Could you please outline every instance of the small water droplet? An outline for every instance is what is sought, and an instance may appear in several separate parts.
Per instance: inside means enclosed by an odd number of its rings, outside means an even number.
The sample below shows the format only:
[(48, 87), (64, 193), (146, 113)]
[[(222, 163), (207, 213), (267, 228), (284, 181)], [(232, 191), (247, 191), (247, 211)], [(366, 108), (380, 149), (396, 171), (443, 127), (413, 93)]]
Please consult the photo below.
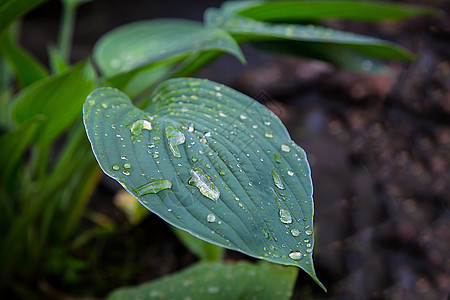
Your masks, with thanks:
[(265, 133), (265, 137), (269, 138), (273, 138), (273, 134), (271, 133)]
[(122, 173), (127, 176), (130, 175), (130, 172), (126, 170), (125, 169)]
[(279, 212), (280, 221), (285, 224), (289, 224), (292, 223), (292, 217), (288, 210), (282, 209), (280, 209)]
[(243, 114), (241, 114), (240, 117), (240, 119), (244, 120), (247, 119), (247, 116)]
[(144, 185), (140, 186), (138, 189), (134, 190), (141, 196), (148, 194), (155, 194), (162, 190), (166, 189), (170, 189), (172, 187), (172, 183), (168, 180), (153, 180)]
[(313, 231), (312, 233), (312, 230), (309, 229), (305, 231), (305, 234), (308, 235), (312, 235)]
[(153, 157), (154, 158), (156, 159), (160, 157), (159, 156), (158, 154), (154, 154)]
[(280, 164), (282, 161), (281, 157), (277, 154), (275, 152), (274, 155), (275, 162)]
[(287, 172), (289, 176), (293, 176), (294, 174), (294, 172), (290, 170)]
[(218, 286), (209, 286), (207, 289), (210, 294), (215, 294), (219, 293), (220, 289)]
[(126, 163), (122, 166), (126, 169), (130, 169), (131, 168), (131, 164), (127, 163)]
[(297, 229), (291, 229), (291, 234), (295, 237), (299, 236), (300, 235), (300, 231)]
[(112, 168), (114, 171), (117, 171), (121, 168), (117, 165), (113, 165)]
[(282, 145), (281, 146), (281, 150), (285, 152), (290, 152), (290, 150), (291, 150), (289, 146), (285, 144), (284, 144)]
[(289, 253), (289, 257), (294, 260), (300, 260), (302, 257), (302, 253), (299, 251), (293, 251)]
[(121, 158), (122, 160), (126, 160), (127, 158), (127, 156), (126, 155), (122, 155)]
[(264, 123), (266, 126), (270, 126), (271, 123), (269, 121), (265, 121)]
[(282, 181), (280, 176), (276, 171), (274, 168), (272, 171), (272, 175), (274, 183), (276, 187), (282, 190), (286, 189), (283, 182)]
[(192, 162), (194, 162), (194, 163), (198, 161), (198, 160), (194, 155), (192, 158)]
[(211, 223), (215, 221), (216, 220), (216, 216), (213, 214), (211, 213), (207, 215), (207, 221)]
[(187, 129), (189, 132), (193, 132), (194, 130), (194, 125), (190, 123), (187, 128)]
[(314, 250), (311, 248), (307, 248), (306, 251), (308, 253), (310, 253)]

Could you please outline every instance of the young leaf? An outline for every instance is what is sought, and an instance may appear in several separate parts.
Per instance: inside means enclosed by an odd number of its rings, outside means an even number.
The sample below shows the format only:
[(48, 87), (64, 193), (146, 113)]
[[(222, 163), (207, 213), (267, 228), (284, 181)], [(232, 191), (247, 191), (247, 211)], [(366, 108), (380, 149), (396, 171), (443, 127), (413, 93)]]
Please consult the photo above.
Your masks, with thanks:
[(282, 24), (275, 24), (257, 21), (247, 18), (234, 15), (224, 14), (219, 10), (215, 9), (209, 9), (206, 14), (206, 21), (209, 26), (223, 29), (229, 32), (239, 40), (289, 40), (316, 43), (318, 42), (326, 44), (344, 46), (349, 49), (364, 55), (376, 57), (384, 59), (407, 60), (411, 60), (414, 56), (407, 50), (390, 42), (371, 37), (340, 31), (325, 27), (310, 25)]
[(46, 116), (45, 126), (40, 129), (39, 136), (39, 144), (45, 144), (51, 141), (72, 124), (80, 114), (80, 109), (87, 94), (94, 88), (95, 72), (89, 61), (85, 61), (70, 69), (66, 72), (35, 83), (20, 92), (12, 101), (12, 111), (13, 119), (16, 123), (20, 123), (37, 115), (42, 115)]
[(94, 49), (94, 58), (105, 77), (110, 77), (136, 69), (159, 61), (200, 51), (216, 49), (232, 54), (242, 61), (245, 61), (239, 47), (235, 41), (226, 31), (215, 28), (205, 28), (199, 23), (190, 21), (165, 19), (167, 20), (141, 21), (126, 25), (112, 31), (101, 38), (97, 43)]
[(437, 11), (431, 7), (421, 6), (416, 6), (384, 2), (348, 1), (276, 1), (272, 2), (260, 1), (250, 1), (246, 6), (235, 12), (242, 16), (254, 19), (260, 21), (293, 21), (312, 20), (330, 18), (348, 19), (362, 21), (396, 20), (423, 15), (436, 15)]
[(292, 295), (297, 273), (296, 268), (288, 268), (266, 263), (253, 264), (241, 262), (236, 264), (202, 263), (193, 266), (185, 270), (158, 280), (135, 287), (121, 288), (115, 291), (108, 296), (108, 300), (129, 299), (206, 299), (217, 300), (222, 299), (226, 300), (231, 299), (290, 299)]
[(0, 4), (0, 34), (12, 23), (17, 19), (38, 5), (48, 0), (7, 0)]
[(286, 129), (278, 118), (265, 107), (252, 99), (227, 87), (207, 80), (181, 78), (166, 81), (153, 92), (150, 104), (143, 110), (134, 107), (128, 97), (117, 90), (106, 88), (97, 89), (90, 94), (83, 108), (84, 123), (96, 159), (105, 173), (116, 180), (150, 210), (171, 224), (211, 243), (276, 263), (297, 266), (303, 269), (322, 287), (315, 274), (312, 258), (313, 244), (313, 204), (311, 175), (305, 152), (292, 141)]

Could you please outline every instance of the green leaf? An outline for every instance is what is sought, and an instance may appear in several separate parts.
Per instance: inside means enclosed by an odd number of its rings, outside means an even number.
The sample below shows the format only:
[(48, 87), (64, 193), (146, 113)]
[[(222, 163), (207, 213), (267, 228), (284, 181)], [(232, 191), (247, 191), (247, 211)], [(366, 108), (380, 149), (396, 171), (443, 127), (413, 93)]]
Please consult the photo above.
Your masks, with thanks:
[(348, 1), (275, 1), (271, 2), (259, 1), (250, 1), (247, 5), (236, 12), (240, 15), (260, 21), (295, 21), (312, 20), (328, 18), (348, 19), (362, 21), (396, 20), (423, 15), (436, 15), (437, 11), (431, 7), (400, 4), (384, 2)]
[(37, 115), (42, 115), (46, 116), (45, 126), (39, 130), (39, 143), (44, 144), (49, 143), (72, 124), (80, 115), (83, 103), (90, 90), (94, 89), (95, 72), (89, 61), (85, 61), (70, 69), (65, 73), (42, 80), (31, 85), (25, 89), (13, 99), (12, 118), (17, 123), (21, 123)]
[(332, 64), (338, 67), (344, 68), (355, 71), (377, 73), (389, 74), (389, 69), (379, 61), (366, 56), (362, 55), (344, 47), (337, 45), (329, 45), (322, 43), (312, 43), (296, 41), (273, 41), (269, 42), (254, 42), (251, 44), (257, 47), (257, 48), (271, 52), (300, 56), (321, 60)]
[(12, 23), (17, 19), (34, 8), (38, 5), (48, 0), (4, 0), (0, 5), (0, 34)]
[(48, 76), (47, 70), (42, 66), (42, 64), (35, 59), (28, 53), (18, 45), (14, 43), (9, 35), (5, 34), (2, 36), (0, 36), (0, 51), (2, 55), (6, 58), (14, 71), (15, 74), (20, 85), (23, 87), (27, 86)]
[(171, 229), (177, 236), (182, 243), (197, 256), (201, 259), (207, 261), (221, 261), (223, 257), (225, 249), (221, 247), (208, 243), (184, 231), (172, 226)]
[(248, 18), (230, 15), (225, 15), (216, 9), (208, 9), (206, 16), (206, 21), (209, 26), (221, 28), (229, 32), (240, 41), (251, 40), (289, 40), (315, 43), (319, 42), (325, 44), (344, 46), (349, 49), (364, 55), (376, 57), (384, 59), (407, 60), (415, 58), (409, 51), (393, 43), (375, 38), (313, 25), (279, 24), (275, 24), (256, 21)]
[(254, 100), (225, 86), (205, 80), (181, 78), (166, 81), (153, 92), (149, 105), (143, 110), (134, 107), (126, 95), (114, 89), (104, 88), (93, 91), (86, 101), (83, 112), (85, 127), (96, 158), (105, 173), (116, 180), (150, 210), (172, 225), (214, 244), (273, 262), (301, 267), (322, 286), (315, 275), (312, 259), (313, 239), (313, 207), (311, 175), (305, 152), (293, 142), (280, 120), (266, 108)]
[(105, 77), (110, 77), (136, 69), (147, 65), (173, 57), (182, 56), (196, 52), (215, 49), (230, 53), (234, 55), (243, 62), (244, 59), (239, 47), (235, 41), (226, 31), (215, 28), (205, 28), (199, 23), (190, 21), (165, 19), (165, 20), (141, 21), (129, 24), (116, 29), (102, 37), (97, 43), (94, 49), (94, 58)]
[(235, 264), (203, 263), (197, 264), (183, 271), (152, 282), (135, 287), (121, 288), (115, 291), (107, 297), (110, 300), (129, 299), (209, 299), (213, 300), (224, 299), (276, 299), (280, 300), (285, 299), (290, 299), (292, 295), (297, 273), (296, 268), (289, 268), (266, 263), (253, 264), (241, 262)]

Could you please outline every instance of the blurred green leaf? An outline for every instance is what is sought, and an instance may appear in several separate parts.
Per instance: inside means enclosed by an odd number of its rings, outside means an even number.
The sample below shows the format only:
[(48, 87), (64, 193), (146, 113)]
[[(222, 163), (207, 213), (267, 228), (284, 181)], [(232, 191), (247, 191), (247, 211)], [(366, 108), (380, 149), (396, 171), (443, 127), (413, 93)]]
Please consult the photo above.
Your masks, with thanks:
[(18, 45), (13, 42), (11, 38), (8, 34), (3, 34), (3, 36), (0, 36), (0, 52), (7, 60), (13, 69), (19, 83), (23, 87), (25, 87), (48, 76), (47, 70), (43, 67), (41, 63), (34, 58), (22, 48)]
[(321, 60), (332, 64), (338, 67), (344, 68), (355, 71), (364, 72), (389, 74), (389, 69), (379, 61), (366, 56), (362, 55), (344, 47), (337, 45), (331, 45), (323, 43), (312, 43), (296, 41), (276, 41), (266, 42), (262, 41), (256, 42), (252, 42), (253, 45), (260, 49), (272, 52), (305, 57)]
[(245, 61), (239, 47), (235, 41), (226, 31), (215, 28), (205, 28), (199, 23), (191, 21), (163, 19), (165, 20), (141, 21), (126, 25), (112, 31), (103, 36), (96, 44), (94, 50), (94, 59), (105, 77), (111, 77), (123, 73), (160, 61), (173, 57), (182, 56), (196, 52), (214, 49), (223, 51), (234, 55), (242, 61)]
[(203, 240), (262, 259), (281, 264), (298, 266), (304, 270), (323, 288), (315, 274), (312, 258), (314, 240), (313, 233), (313, 204), (310, 171), (305, 152), (292, 141), (286, 129), (278, 118), (265, 107), (254, 100), (225, 86), (210, 81), (188, 78), (166, 80), (153, 93), (149, 105), (143, 110), (134, 107), (126, 95), (114, 89), (103, 88), (93, 91), (87, 99), (83, 110), (84, 124), (96, 158), (103, 171), (118, 182), (147, 208), (172, 225), (184, 230)]
[(295, 21), (312, 20), (328, 18), (348, 19), (362, 21), (396, 20), (423, 15), (428, 15), (433, 16), (437, 15), (437, 11), (433, 8), (425, 6), (416, 6), (389, 2), (343, 1), (248, 1), (246, 6), (235, 10), (239, 15), (261, 21)]
[(0, 155), (0, 165), (3, 167), (0, 176), (1, 187), (12, 187), (11, 184), (6, 184), (6, 182), (12, 183), (11, 177), (14, 172), (17, 171), (17, 167), (21, 160), (24, 152), (27, 148), (35, 139), (39, 126), (46, 117), (38, 115), (20, 124), (16, 129), (1, 136), (0, 137), (0, 143), (2, 150), (2, 155)]
[(115, 291), (108, 296), (108, 300), (135, 299), (202, 299), (217, 300), (222, 299), (226, 300), (233, 299), (269, 299), (286, 300), (291, 298), (297, 274), (296, 268), (278, 266), (273, 264), (265, 263), (254, 264), (242, 262), (234, 264), (208, 263), (199, 263), (185, 270), (158, 280), (135, 287), (121, 288)]
[(18, 18), (22, 16), (40, 4), (48, 0), (3, 0), (0, 4), (0, 36), (4, 30)]
[(221, 261), (223, 257), (225, 248), (220, 247), (204, 241), (186, 232), (175, 227), (171, 226), (172, 231), (174, 232), (179, 239), (188, 249), (202, 260), (209, 261)]
[(62, 74), (45, 79), (35, 83), (20, 92), (12, 101), (12, 113), (13, 121), (20, 123), (32, 118), (37, 115), (42, 115), (46, 116), (45, 126), (40, 129), (39, 136), (39, 142), (41, 145), (49, 143), (72, 124), (77, 118), (81, 117), (81, 108), (85, 98), (95, 85), (95, 72), (89, 61), (84, 61)]
[(240, 41), (251, 40), (289, 40), (315, 43), (319, 42), (326, 45), (339, 45), (361, 54), (385, 59), (406, 60), (410, 60), (415, 57), (407, 50), (393, 43), (375, 38), (336, 30), (324, 27), (311, 25), (281, 24), (274, 24), (256, 21), (248, 18), (231, 15), (225, 15), (220, 10), (214, 9), (209, 9), (206, 14), (206, 21), (209, 26), (221, 28), (229, 32)]

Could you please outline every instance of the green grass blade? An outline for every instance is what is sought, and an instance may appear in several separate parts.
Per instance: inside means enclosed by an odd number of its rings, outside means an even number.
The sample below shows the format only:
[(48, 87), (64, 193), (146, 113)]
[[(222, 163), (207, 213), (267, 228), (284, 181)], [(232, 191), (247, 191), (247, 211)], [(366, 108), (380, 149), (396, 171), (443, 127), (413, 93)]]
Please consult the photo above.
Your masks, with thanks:
[(424, 6), (416, 6), (386, 2), (352, 1), (282, 1), (264, 2), (258, 1), (243, 8), (237, 12), (239, 15), (261, 21), (269, 21), (273, 22), (282, 21), (298, 21), (324, 19), (324, 18), (345, 19), (363, 21), (397, 20), (424, 15), (433, 16), (437, 15), (438, 11), (433, 8)]
[(262, 259), (281, 264), (298, 266), (304, 270), (320, 284), (315, 274), (312, 260), (313, 240), (313, 207), (311, 175), (305, 152), (292, 141), (286, 129), (278, 118), (265, 107), (252, 99), (225, 86), (205, 80), (181, 78), (166, 81), (157, 88), (152, 95), (150, 104), (143, 110), (134, 107), (126, 95), (114, 89), (103, 88), (93, 91), (86, 101), (83, 112), (85, 126), (93, 151), (100, 166), (105, 173), (116, 180), (146, 207), (172, 225), (186, 231), (203, 240)]
[(94, 59), (105, 77), (111, 77), (160, 61), (170, 58), (213, 49), (223, 51), (232, 54), (242, 61), (245, 61), (239, 47), (233, 38), (225, 31), (215, 28), (205, 28), (199, 23), (191, 21), (163, 19), (164, 20), (141, 21), (129, 24), (116, 29), (102, 37), (97, 43), (94, 49)]
[(158, 280), (135, 287), (121, 288), (115, 291), (107, 297), (110, 300), (129, 299), (204, 299), (217, 300), (221, 299), (225, 300), (232, 299), (270, 299), (287, 300), (291, 298), (297, 274), (297, 269), (285, 267), (265, 263), (253, 264), (241, 262), (235, 264), (203, 263), (197, 264), (185, 270)]

